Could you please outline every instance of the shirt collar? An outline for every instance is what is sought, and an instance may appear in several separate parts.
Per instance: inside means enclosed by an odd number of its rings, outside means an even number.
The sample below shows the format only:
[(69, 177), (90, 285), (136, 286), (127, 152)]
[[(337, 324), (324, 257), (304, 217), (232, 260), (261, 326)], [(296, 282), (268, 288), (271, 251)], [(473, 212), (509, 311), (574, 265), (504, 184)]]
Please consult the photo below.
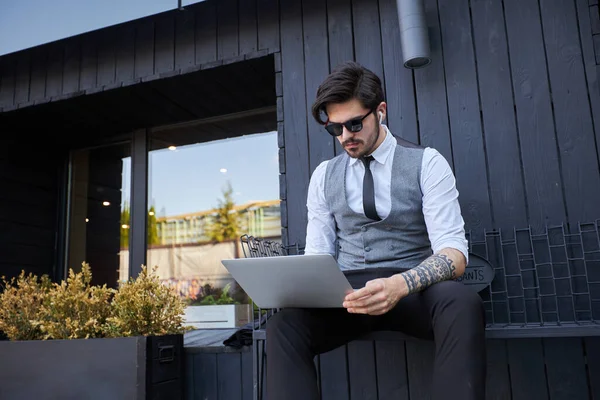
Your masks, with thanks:
[[(376, 161), (384, 165), (388, 159), (390, 154), (394, 147), (396, 141), (386, 125), (382, 124), (384, 131), (385, 138), (378, 148), (371, 154)], [(359, 159), (357, 158), (350, 158), (349, 165), (354, 165)]]

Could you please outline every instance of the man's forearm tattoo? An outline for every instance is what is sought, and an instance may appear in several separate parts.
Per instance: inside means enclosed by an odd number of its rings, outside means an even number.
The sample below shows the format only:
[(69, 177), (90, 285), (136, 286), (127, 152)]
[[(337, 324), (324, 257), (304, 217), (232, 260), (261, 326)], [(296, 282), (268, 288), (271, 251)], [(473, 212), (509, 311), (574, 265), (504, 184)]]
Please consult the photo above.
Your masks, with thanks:
[(404, 272), (401, 274), (404, 278), (408, 286), (409, 294), (420, 291), (438, 282), (456, 278), (456, 268), (452, 260), (446, 254), (434, 254), (428, 258), (416, 267)]

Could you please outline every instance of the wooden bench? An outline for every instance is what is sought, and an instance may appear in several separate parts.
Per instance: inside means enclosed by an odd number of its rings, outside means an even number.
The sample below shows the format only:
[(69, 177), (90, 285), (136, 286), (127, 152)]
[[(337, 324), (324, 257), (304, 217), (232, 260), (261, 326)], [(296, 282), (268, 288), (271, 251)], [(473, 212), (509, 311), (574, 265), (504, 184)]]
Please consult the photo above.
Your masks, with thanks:
[[(600, 255), (597, 224), (594, 229), (583, 229), (577, 234), (582, 250), (582, 257), (573, 257), (570, 247), (573, 235), (565, 233), (562, 227), (556, 232), (549, 229), (544, 235), (535, 235), (528, 229), (514, 230), (509, 238), (496, 231), (487, 232), (478, 240), (469, 240), (470, 261), (463, 282), (479, 292), (486, 307), (486, 337), (491, 340), (489, 351), (493, 359), (507, 353), (506, 347), (518, 347), (522, 342), (510, 342), (506, 340), (519, 338), (532, 340), (531, 351), (535, 351), (536, 357), (545, 352), (538, 349), (543, 338), (579, 338), (577, 342), (565, 342), (572, 346), (581, 346), (589, 342), (592, 347), (596, 346), (600, 357), (600, 339), (596, 338), (584, 341), (580, 339), (600, 336), (600, 296), (597, 291), (592, 290), (592, 286), (600, 288), (600, 256), (597, 265), (583, 255), (591, 253)], [(417, 349), (433, 356), (431, 344), (397, 332), (378, 332), (367, 335), (342, 349), (317, 357), (315, 361), (320, 378), (322, 393), (336, 393), (344, 387), (330, 382), (337, 379), (331, 368), (344, 361), (348, 387), (354, 380), (351, 375), (363, 380), (358, 370), (353, 374), (354, 357), (361, 357), (372, 362), (376, 359), (375, 367), (395, 353), (400, 358), (399, 350), (408, 361), (409, 354)], [(278, 310), (260, 310), (264, 323), (256, 321), (253, 333), (253, 361), (254, 399), (262, 398), (264, 390), (266, 326), (268, 317)], [(276, 255), (302, 254), (298, 245), (285, 246), (280, 243), (244, 235), (241, 239), (245, 257), (265, 257)], [(545, 274), (549, 262), (559, 266), (563, 263), (583, 262), (584, 267), (596, 267), (598, 272), (594, 275), (575, 270), (564, 276), (556, 275), (554, 270)], [(415, 380), (424, 379), (415, 371), (428, 371), (432, 363), (424, 364), (421, 356), (417, 366), (407, 367)], [(373, 386), (372, 382), (386, 380), (375, 371), (362, 388)], [(377, 389), (379, 394), (398, 391), (397, 382), (388, 382), (392, 386)], [(562, 282), (566, 280), (572, 281), (584, 280), (586, 284), (572, 283), (569, 294), (565, 292), (566, 287)], [(588, 237), (588, 251), (584, 248), (586, 241), (584, 236), (596, 237), (596, 248)], [(564, 251), (564, 260), (554, 254), (557, 248)], [(411, 393), (411, 398), (421, 398), (419, 394)], [(581, 301), (581, 297), (588, 295), (588, 302)], [(520, 356), (523, 351), (517, 351), (515, 356)], [(600, 364), (598, 372), (600, 378)]]

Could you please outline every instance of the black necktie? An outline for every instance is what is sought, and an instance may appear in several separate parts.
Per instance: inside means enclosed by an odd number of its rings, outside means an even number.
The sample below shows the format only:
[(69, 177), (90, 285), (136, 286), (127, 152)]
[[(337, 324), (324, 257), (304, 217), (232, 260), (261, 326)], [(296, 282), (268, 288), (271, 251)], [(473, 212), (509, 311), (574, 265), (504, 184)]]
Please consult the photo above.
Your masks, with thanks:
[(369, 166), (371, 161), (375, 158), (371, 156), (360, 158), (364, 164), (365, 168), (365, 173), (363, 183), (363, 206), (365, 214), (368, 218), (378, 221), (382, 219), (378, 216), (375, 205), (374, 183), (372, 174)]

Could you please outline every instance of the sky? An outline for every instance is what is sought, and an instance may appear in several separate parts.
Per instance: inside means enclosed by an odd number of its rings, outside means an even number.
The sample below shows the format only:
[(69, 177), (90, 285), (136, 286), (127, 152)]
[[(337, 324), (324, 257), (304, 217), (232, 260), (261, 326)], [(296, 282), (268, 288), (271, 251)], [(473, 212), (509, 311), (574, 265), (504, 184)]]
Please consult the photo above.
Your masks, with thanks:
[[(233, 190), (235, 203), (239, 205), (253, 201), (272, 200), (279, 200), (279, 170), (277, 132), (265, 132), (241, 137), (179, 147), (175, 151), (164, 149), (150, 152), (148, 180), (149, 184), (148, 206), (154, 205), (158, 216), (170, 216), (206, 210), (217, 207), (223, 190), (229, 180)], [(125, 160), (123, 175), (123, 186), (124, 202), (129, 198), (131, 171), (130, 158)]]
[[(178, 7), (178, 0), (0, 0), (0, 56), (9, 53), (109, 26), (170, 10)], [(182, 0), (184, 6), (205, 0)]]

